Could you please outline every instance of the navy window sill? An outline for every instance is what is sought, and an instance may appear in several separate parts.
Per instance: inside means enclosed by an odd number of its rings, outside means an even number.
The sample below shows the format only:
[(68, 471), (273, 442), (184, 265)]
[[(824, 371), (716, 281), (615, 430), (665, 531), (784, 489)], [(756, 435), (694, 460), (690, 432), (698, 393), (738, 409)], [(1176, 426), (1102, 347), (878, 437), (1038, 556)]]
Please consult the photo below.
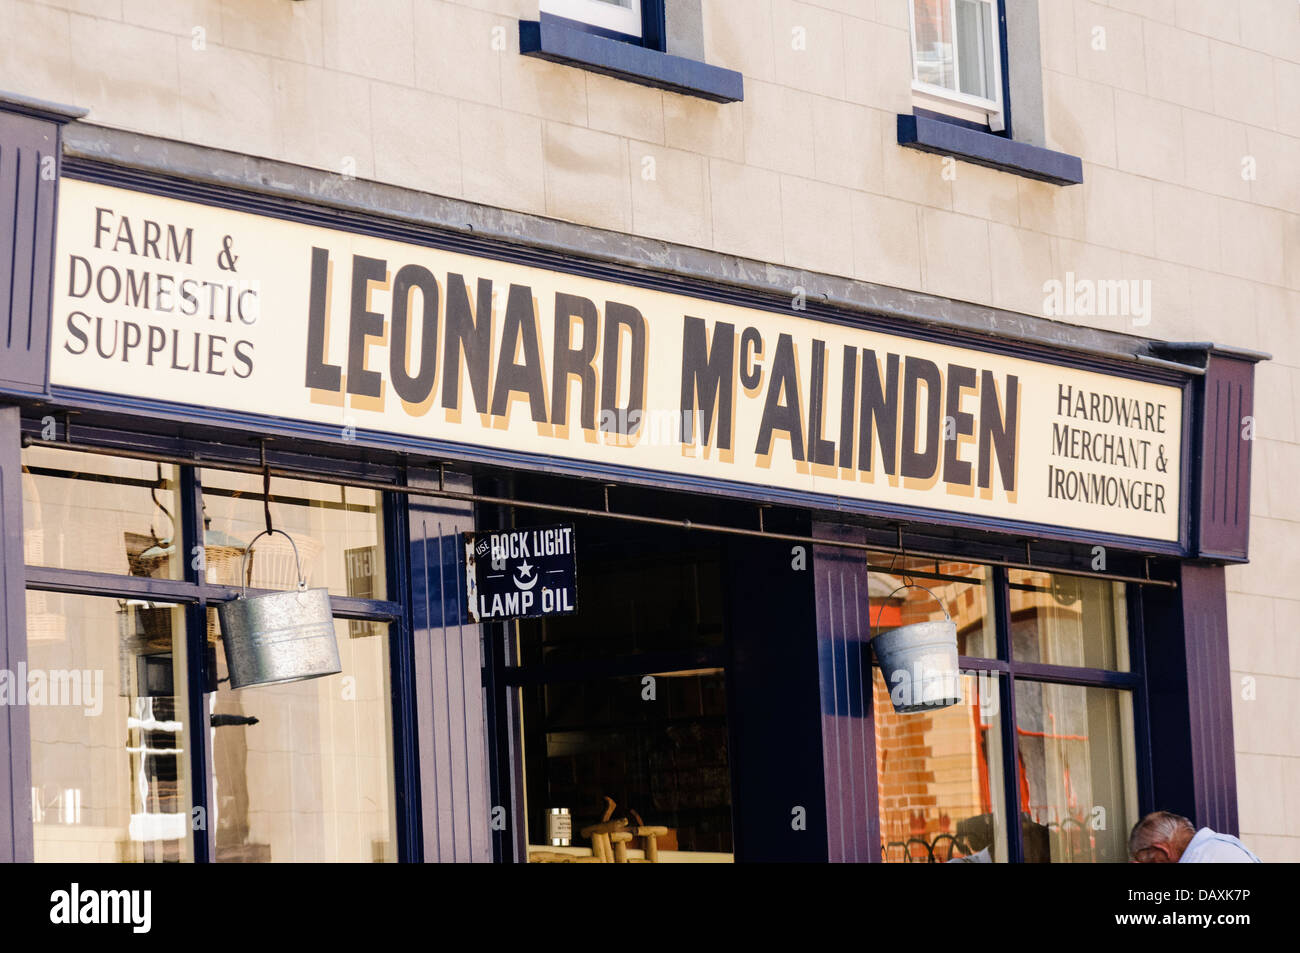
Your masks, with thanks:
[(901, 145), (940, 155), (957, 157), (983, 166), (1059, 185), (1081, 184), (1083, 180), (1082, 162), (1078, 157), (1017, 141), (969, 126), (921, 115), (901, 115), (897, 117), (898, 141)]
[(549, 18), (536, 21), (520, 21), (520, 50), (523, 54), (581, 68), (644, 85), (719, 102), (735, 102), (743, 99), (743, 78), (741, 73), (563, 25)]

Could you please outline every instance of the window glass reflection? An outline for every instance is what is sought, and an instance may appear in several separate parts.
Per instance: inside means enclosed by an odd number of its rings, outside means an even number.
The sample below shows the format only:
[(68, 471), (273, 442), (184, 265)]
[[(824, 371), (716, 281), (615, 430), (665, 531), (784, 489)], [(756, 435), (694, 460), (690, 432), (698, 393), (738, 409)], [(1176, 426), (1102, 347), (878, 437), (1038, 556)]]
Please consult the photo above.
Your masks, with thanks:
[(914, 48), (914, 63), (917, 80), (928, 84), (952, 89), (956, 89), (952, 35), (952, 20), (949, 0), (913, 0)]
[(180, 534), (175, 467), (156, 463), (32, 446), (23, 451), (24, 539), (25, 562), (30, 565), (172, 579), (180, 578), (184, 568), (178, 554)]
[(34, 592), (28, 594), (29, 629), (25, 685), (11, 680), (6, 690), (24, 690), (29, 708), (32, 744), (32, 811), (37, 862), (159, 862), (192, 860), (190, 753), (183, 610), (174, 606), (131, 600)]
[(1024, 814), (1024, 861), (1029, 862), (1123, 862), (1127, 860), (1126, 837), (1137, 817), (1132, 699), (1128, 692), (1100, 688), (1017, 680), (1015, 686), (1020, 796)]
[[(351, 634), (348, 621), (336, 620), (335, 629), (343, 671), (341, 675), (235, 690), (230, 690), (223, 647), (217, 650), (217, 692), (209, 696), (214, 773), (212, 820), (216, 831), (217, 862), (395, 862), (396, 848), (387, 624), (369, 623), (365, 634)], [(213, 631), (219, 631), (216, 612), (208, 614)]]
[(996, 628), (991, 570), (987, 567), (966, 563), (872, 553), (868, 557), (868, 582), (873, 632), (923, 621), (942, 621), (946, 612), (956, 624), (959, 655), (987, 658), (996, 658)]
[[(271, 483), (271, 512), (274, 527), (292, 535), (309, 587), (326, 587), (332, 594), (379, 600), (387, 599), (383, 537), (382, 494), (373, 490), (276, 478)], [(265, 527), (262, 477), (216, 470), (202, 470), (207, 581), (227, 585), (238, 585), (241, 561), (246, 547)], [(287, 591), (296, 585), (294, 552), (290, 542), (278, 533), (258, 539), (250, 558), (252, 587)]]
[(994, 56), (999, 54), (993, 44), (993, 30), (992, 25), (993, 5), (983, 0), (956, 0), (955, 5), (959, 55), (959, 86), (961, 92), (991, 100), (997, 96), (994, 87)]
[(1001, 862), (1007, 861), (1006, 810), (1002, 779), (1003, 754), (998, 677), (993, 673), (964, 673), (962, 680), (963, 701), (957, 705), (924, 713), (895, 714), (880, 668), (874, 668), (874, 707), (882, 858), (887, 862), (940, 863), (963, 858)]
[(1102, 579), (1015, 570), (1009, 572), (1013, 656), (1015, 660), (1068, 666), (1129, 671), (1125, 589), (1123, 584)]

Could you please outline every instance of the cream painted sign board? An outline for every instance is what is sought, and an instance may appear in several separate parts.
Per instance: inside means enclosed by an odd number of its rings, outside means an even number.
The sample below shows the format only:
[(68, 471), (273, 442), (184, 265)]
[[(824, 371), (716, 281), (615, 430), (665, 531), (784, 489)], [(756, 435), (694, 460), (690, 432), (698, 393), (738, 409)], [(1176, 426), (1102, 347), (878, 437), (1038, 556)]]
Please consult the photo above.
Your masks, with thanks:
[(1182, 389), (810, 319), (793, 302), (789, 312), (759, 310), (66, 179), (61, 185), (51, 375), (54, 385), (335, 426), (343, 438), (368, 431), (670, 474), (1161, 540), (1178, 540)]

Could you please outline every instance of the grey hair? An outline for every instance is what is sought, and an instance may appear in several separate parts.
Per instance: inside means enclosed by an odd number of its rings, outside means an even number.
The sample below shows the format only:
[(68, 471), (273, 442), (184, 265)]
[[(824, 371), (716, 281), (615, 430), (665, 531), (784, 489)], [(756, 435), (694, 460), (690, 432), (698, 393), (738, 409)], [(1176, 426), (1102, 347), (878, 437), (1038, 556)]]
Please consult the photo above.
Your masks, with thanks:
[(1159, 843), (1172, 844), (1178, 832), (1195, 833), (1195, 825), (1187, 817), (1167, 811), (1158, 811), (1147, 815), (1134, 826), (1128, 840), (1130, 856), (1135, 856), (1141, 850)]

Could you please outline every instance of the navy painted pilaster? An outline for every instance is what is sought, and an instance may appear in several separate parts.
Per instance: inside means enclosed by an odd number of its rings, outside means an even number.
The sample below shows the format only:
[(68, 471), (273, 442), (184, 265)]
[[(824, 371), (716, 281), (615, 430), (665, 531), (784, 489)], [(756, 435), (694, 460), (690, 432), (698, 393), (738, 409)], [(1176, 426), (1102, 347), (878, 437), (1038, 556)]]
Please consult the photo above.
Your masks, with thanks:
[[(0, 231), (0, 386), (13, 391), (38, 394), (47, 391), (50, 308), (62, 125), (85, 112), (57, 105), (0, 93), (0, 220), (6, 224)], [(26, 658), (26, 631), (22, 481), (19, 408), (4, 407), (0, 409), (0, 516), (4, 555), (0, 569), (0, 604), (3, 608), (0, 630), (0, 668), (14, 674)], [(33, 860), (29, 715), (25, 705), (0, 705), (0, 862)]]
[[(24, 563), (23, 509), (19, 408), (0, 406), (0, 516), (3, 553), (0, 563), (0, 620), (0, 670), (15, 674), (24, 664), (27, 656)], [(30, 862), (33, 858), (29, 716), (26, 704), (2, 704), (0, 708), (0, 862)], [(26, 683), (14, 687), (25, 694)]]
[(0, 91), (0, 221), (6, 224), (0, 228), (0, 383), (8, 389), (35, 394), (45, 393), (48, 385), (48, 349), (58, 187), (61, 159), (61, 129), (68, 120), (84, 115), (85, 111), (6, 94)]
[[(473, 529), (473, 515), (469, 504), (440, 499), (411, 496), (409, 504), (412, 633), (417, 712), (416, 725), (420, 772), (420, 801), (423, 829), (423, 855), (425, 862), (490, 862), (492, 858), (488, 787), (487, 737), (485, 728), (479, 626), (462, 624), (463, 612), (459, 552), (462, 545), (460, 533)], [(445, 486), (469, 492), (469, 480), (448, 475)], [(431, 481), (418, 480), (412, 471), (411, 485), (438, 484), (436, 475)]]
[(1203, 342), (1160, 342), (1150, 345), (1154, 353), (1204, 370), (1196, 379), (1191, 420), (1183, 429), (1189, 435), (1185, 482), (1190, 494), (1189, 507), (1192, 518), (1192, 554), (1199, 559), (1226, 562), (1246, 562), (1248, 557), (1251, 475), (1251, 453), (1256, 432), (1253, 396), (1256, 363), (1270, 359), (1269, 354)]
[[(862, 552), (830, 546), (816, 548), (814, 562), (815, 572), (818, 653), (820, 666), (821, 724), (829, 860), (833, 862), (879, 862), (880, 849), (875, 738), (871, 696), (872, 666), (866, 561)], [(864, 541), (860, 530), (828, 524), (815, 524), (814, 535), (822, 538)]]
[(1202, 384), (1202, 408), (1199, 437), (1201, 444), (1199, 483), (1201, 487), (1197, 524), (1197, 552), (1203, 558), (1244, 561), (1248, 553), (1250, 512), (1251, 452), (1254, 434), (1253, 407), (1254, 362), (1211, 352)]
[(1153, 790), (1152, 808), (1175, 811), (1219, 832), (1238, 834), (1238, 825), (1232, 709), (1232, 678), (1229, 664), (1225, 574), (1223, 566), (1182, 565), (1178, 589), (1142, 588), (1149, 700)]

